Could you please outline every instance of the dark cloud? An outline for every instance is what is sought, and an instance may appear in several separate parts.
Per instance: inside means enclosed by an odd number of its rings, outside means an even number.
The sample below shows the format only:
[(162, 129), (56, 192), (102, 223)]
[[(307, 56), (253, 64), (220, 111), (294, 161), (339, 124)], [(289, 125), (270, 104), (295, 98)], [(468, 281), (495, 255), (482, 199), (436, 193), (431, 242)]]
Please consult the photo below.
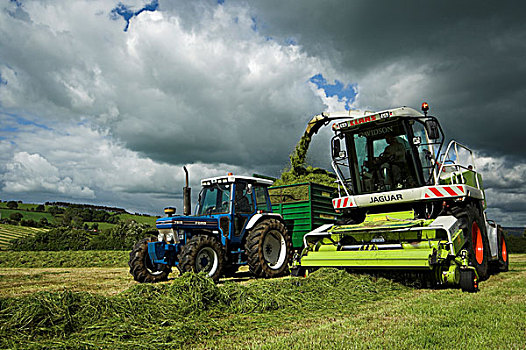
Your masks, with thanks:
[[(432, 112), (442, 120), (449, 137), (462, 140), (478, 150), (495, 155), (513, 155), (526, 161), (526, 140), (522, 132), (526, 127), (526, 113), (520, 104), (526, 97), (526, 22), (524, 18), (526, 3), (517, 1), (511, 2), (450, 1), (432, 2), (410, 1), (306, 1), (285, 3), (265, 0), (252, 4), (264, 24), (260, 29), (268, 35), (281, 38), (296, 37), (300, 45), (312, 55), (327, 57), (342, 72), (347, 72), (358, 84), (360, 103), (375, 108), (394, 107), (392, 104), (418, 106), (423, 99), (431, 104)], [(366, 80), (394, 65), (405, 66), (397, 73), (400, 79), (422, 69), (425, 81), (419, 88), (419, 94), (411, 96), (407, 100), (393, 101), (384, 89), (396, 84), (396, 74), (369, 87)]]

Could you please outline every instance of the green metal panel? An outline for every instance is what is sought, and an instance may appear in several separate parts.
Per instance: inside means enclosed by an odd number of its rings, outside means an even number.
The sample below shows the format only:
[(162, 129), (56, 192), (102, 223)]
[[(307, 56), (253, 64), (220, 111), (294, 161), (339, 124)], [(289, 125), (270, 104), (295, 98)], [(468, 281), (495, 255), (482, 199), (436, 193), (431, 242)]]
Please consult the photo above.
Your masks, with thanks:
[(403, 269), (433, 269), (429, 262), (430, 255), (433, 253), (433, 249), (398, 249), (396, 250), (351, 251), (337, 251), (333, 250), (311, 251), (301, 259), (301, 266), (306, 267), (338, 267), (361, 268)]
[(292, 243), (295, 248), (300, 248), (303, 244), (303, 236), (307, 233), (320, 226), (329, 223), (333, 223), (341, 215), (334, 211), (332, 203), (332, 198), (336, 197), (336, 189), (328, 186), (310, 183), (300, 183), (291, 185), (271, 187), (269, 191), (271, 198), (273, 212), (280, 213), (286, 222), (288, 228), (292, 233)]

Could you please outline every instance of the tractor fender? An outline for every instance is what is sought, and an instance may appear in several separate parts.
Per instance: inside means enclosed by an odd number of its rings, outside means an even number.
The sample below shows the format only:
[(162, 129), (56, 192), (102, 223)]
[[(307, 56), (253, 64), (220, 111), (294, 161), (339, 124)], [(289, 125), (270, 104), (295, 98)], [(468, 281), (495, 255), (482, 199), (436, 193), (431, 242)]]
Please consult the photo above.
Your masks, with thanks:
[(252, 216), (249, 221), (245, 226), (245, 230), (249, 230), (253, 227), (261, 220), (265, 218), (270, 217), (277, 219), (278, 219), (284, 223), (284, 221), (280, 213), (259, 213)]

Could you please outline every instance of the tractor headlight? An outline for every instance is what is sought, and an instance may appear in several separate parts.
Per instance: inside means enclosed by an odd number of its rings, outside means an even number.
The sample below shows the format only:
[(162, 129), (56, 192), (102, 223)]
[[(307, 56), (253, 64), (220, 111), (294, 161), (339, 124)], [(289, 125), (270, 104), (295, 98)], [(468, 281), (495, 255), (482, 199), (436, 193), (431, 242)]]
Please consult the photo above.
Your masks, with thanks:
[(179, 235), (172, 229), (159, 229), (158, 241), (163, 241), (169, 243), (179, 243)]

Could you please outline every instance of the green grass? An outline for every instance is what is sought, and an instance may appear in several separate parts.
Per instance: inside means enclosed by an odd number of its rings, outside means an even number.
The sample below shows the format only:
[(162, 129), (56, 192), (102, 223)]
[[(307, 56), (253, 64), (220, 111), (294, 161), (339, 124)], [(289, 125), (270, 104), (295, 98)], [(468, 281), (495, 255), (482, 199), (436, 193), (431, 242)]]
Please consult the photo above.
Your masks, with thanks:
[(46, 231), (48, 229), (41, 228), (37, 228), (21, 226), (10, 225), (4, 224), (0, 224), (0, 250), (5, 250), (8, 246), (10, 240), (22, 237), (29, 235), (32, 235), (38, 232)]
[(144, 216), (128, 214), (119, 214), (118, 216), (121, 220), (122, 221), (133, 220), (139, 223), (147, 224), (155, 228), (155, 224), (157, 217), (151, 216)]
[(98, 267), (128, 267), (127, 263), (129, 258), (129, 251), (20, 251), (0, 251), (0, 268), (55, 268), (62, 267), (75, 268)]
[[(23, 215), (23, 219), (27, 220), (31, 219), (38, 222), (41, 218), (45, 217), (49, 223), (57, 223), (57, 218), (46, 212), (39, 212), (33, 211), (37, 208), (38, 204), (24, 203), (18, 203), (18, 209), (7, 209), (7, 202), (0, 202), (0, 218), (9, 218), (10, 214), (15, 213), (19, 213)], [(153, 227), (155, 227), (156, 216), (148, 216), (129, 214), (117, 214), (121, 221), (133, 220), (139, 223), (147, 224)], [(97, 222), (99, 229), (103, 230), (112, 228), (116, 225), (114, 224), (102, 222)], [(90, 226), (96, 222), (85, 222)], [(51, 206), (45, 206), (46, 211)], [(60, 221), (61, 215), (58, 216)]]
[[(25, 203), (18, 203), (18, 209), (30, 211), (31, 209), (35, 210), (39, 204)], [(5, 201), (0, 203), (0, 208), (7, 208), (7, 201)], [(45, 206), (46, 208), (49, 206)]]
[[(153, 349), (163, 348), (218, 349), (417, 349), (425, 348), (438, 349), (522, 349), (526, 347), (526, 255), (511, 255), (510, 272), (498, 274), (480, 283), (480, 292), (474, 294), (464, 293), (457, 289), (413, 289), (382, 278), (376, 279), (366, 275), (353, 275), (333, 269), (322, 269), (304, 278), (263, 279), (215, 284), (203, 276), (187, 275), (159, 285), (136, 285), (115, 296), (113, 290), (106, 295), (72, 291), (70, 287), (58, 292), (39, 292), (21, 297), (0, 298), (0, 348), (130, 348)], [(65, 273), (62, 269), (47, 269), (28, 276), (20, 275), (19, 280), (46, 281)], [(109, 288), (108, 275), (103, 275), (98, 283), (95, 278), (92, 283)], [(125, 284), (121, 275), (116, 281)], [(47, 290), (40, 284), (37, 290)]]
[(45, 217), (48, 221), (49, 222), (54, 222), (55, 218), (49, 213), (44, 212), (40, 212), (30, 211), (18, 209), (2, 209), (4, 208), (0, 209), (0, 213), (2, 218), (9, 218), (9, 216), (13, 213), (19, 213), (23, 215), (23, 219), (28, 220), (32, 219), (38, 222), (41, 218)]
[[(144, 216), (129, 214), (120, 214), (116, 216), (118, 216), (120, 220), (124, 222), (129, 221), (135, 221), (135, 222), (149, 225), (154, 228), (157, 217), (151, 216)], [(107, 230), (117, 226), (114, 224), (103, 222), (86, 222), (90, 228), (93, 224), (97, 224), (99, 230)]]

